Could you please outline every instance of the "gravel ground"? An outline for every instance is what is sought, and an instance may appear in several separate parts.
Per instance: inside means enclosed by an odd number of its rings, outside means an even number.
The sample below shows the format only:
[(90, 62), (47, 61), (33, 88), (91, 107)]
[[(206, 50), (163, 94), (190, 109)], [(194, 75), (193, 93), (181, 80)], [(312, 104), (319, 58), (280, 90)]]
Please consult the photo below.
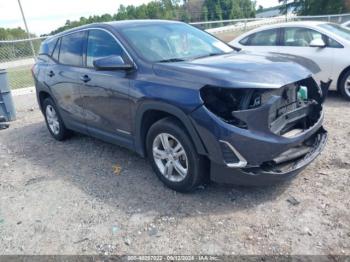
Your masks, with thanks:
[[(65, 142), (58, 142), (50, 137), (38, 108), (33, 94), (14, 97), (18, 111), (18, 120), (12, 123), (9, 129), (0, 132), (0, 254), (216, 254), (321, 254), (350, 255), (350, 197), (348, 192), (350, 183), (350, 105), (333, 93), (326, 104), (326, 128), (330, 132), (329, 141), (325, 151), (310, 167), (292, 181), (282, 185), (262, 188), (250, 188), (213, 184), (192, 194), (179, 194), (164, 187), (155, 176), (146, 160), (127, 150), (79, 134)], [(121, 166), (121, 172), (118, 176), (113, 172), (115, 164)]]

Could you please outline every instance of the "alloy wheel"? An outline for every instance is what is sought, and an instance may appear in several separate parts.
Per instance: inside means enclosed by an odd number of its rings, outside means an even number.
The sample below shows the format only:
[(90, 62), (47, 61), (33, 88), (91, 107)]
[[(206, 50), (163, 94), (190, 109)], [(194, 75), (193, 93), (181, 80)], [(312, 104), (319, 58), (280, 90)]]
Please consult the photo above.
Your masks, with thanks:
[(346, 80), (344, 85), (345, 85), (344, 89), (347, 96), (350, 97), (350, 75)]
[(58, 116), (53, 106), (51, 105), (47, 105), (46, 110), (46, 117), (48, 125), (50, 129), (54, 135), (58, 135), (60, 131), (60, 125), (59, 121)]
[(160, 172), (164, 177), (173, 182), (179, 182), (183, 181), (186, 177), (188, 173), (188, 160), (186, 152), (184, 148), (180, 142), (173, 136), (167, 133), (159, 133), (155, 138), (153, 142), (152, 151), (154, 160)]

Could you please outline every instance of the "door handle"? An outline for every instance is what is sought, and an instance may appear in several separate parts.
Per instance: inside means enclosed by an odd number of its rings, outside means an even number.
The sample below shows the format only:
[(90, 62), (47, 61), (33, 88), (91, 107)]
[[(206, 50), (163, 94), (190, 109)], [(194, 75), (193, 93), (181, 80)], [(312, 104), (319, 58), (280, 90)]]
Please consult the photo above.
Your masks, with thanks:
[(90, 81), (92, 79), (87, 75), (83, 75), (85, 76), (81, 76), (80, 79), (85, 83)]
[(48, 73), (49, 78), (50, 77), (53, 77), (55, 74), (52, 70)]

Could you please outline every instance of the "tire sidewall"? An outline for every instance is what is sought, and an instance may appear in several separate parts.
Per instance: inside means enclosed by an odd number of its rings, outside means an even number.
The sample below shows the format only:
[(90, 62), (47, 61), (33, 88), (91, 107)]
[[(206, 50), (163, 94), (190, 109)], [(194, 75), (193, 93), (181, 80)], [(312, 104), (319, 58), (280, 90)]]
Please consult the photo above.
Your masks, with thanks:
[(347, 71), (343, 77), (342, 77), (340, 85), (340, 91), (342, 95), (346, 100), (350, 101), (350, 96), (346, 93), (345, 86), (347, 78), (350, 76), (350, 69), (348, 72)]
[[(51, 98), (46, 98), (43, 103), (43, 111), (45, 119), (46, 124), (49, 131), (52, 136), (53, 137), (57, 140), (61, 141), (61, 140), (65, 139), (65, 134), (66, 130), (62, 120), (60, 116), (57, 108), (55, 104)], [(49, 126), (46, 113), (46, 109), (48, 105), (51, 105), (54, 109), (57, 115), (59, 124), (59, 132), (58, 134), (54, 134)]]
[[(159, 121), (151, 127), (147, 135), (146, 145), (147, 147), (147, 154), (152, 166), (156, 174), (161, 181), (167, 186), (177, 191), (184, 192), (188, 192), (193, 190), (196, 186), (199, 181), (200, 169), (200, 160), (198, 155), (194, 147), (192, 142), (186, 133), (179, 126), (177, 123), (168, 119), (164, 119)], [(153, 142), (157, 135), (161, 133), (167, 133), (173, 136), (180, 142), (184, 149), (186, 153), (188, 161), (188, 171), (187, 175), (185, 179), (179, 182), (174, 182), (169, 180), (161, 173), (156, 164), (153, 155)]]

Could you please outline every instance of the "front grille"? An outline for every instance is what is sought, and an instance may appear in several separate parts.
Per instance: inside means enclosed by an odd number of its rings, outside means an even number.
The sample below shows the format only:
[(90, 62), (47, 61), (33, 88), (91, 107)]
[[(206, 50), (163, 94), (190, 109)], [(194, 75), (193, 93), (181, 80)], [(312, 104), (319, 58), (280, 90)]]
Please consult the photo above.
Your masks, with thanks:
[(297, 88), (299, 88), (295, 85), (289, 85), (279, 89), (270, 91), (268, 95), (271, 99), (271, 96), (278, 96), (282, 98), (279, 101), (273, 105), (270, 111), (269, 118), (269, 123), (271, 123), (279, 117), (284, 114), (292, 111), (296, 109), (298, 105), (297, 96)]
[[(315, 124), (321, 115), (320, 113), (323, 108), (311, 97), (304, 97), (302, 98), (298, 97), (298, 93), (303, 83), (295, 83), (283, 87), (277, 90), (273, 90), (269, 91), (266, 95), (270, 96), (277, 96), (280, 98), (271, 107), (269, 111), (268, 122), (270, 130), (274, 133), (282, 136), (288, 133), (293, 133), (294, 130), (298, 130), (298, 134), (299, 133), (309, 128)], [(312, 94), (314, 92), (309, 92)]]

